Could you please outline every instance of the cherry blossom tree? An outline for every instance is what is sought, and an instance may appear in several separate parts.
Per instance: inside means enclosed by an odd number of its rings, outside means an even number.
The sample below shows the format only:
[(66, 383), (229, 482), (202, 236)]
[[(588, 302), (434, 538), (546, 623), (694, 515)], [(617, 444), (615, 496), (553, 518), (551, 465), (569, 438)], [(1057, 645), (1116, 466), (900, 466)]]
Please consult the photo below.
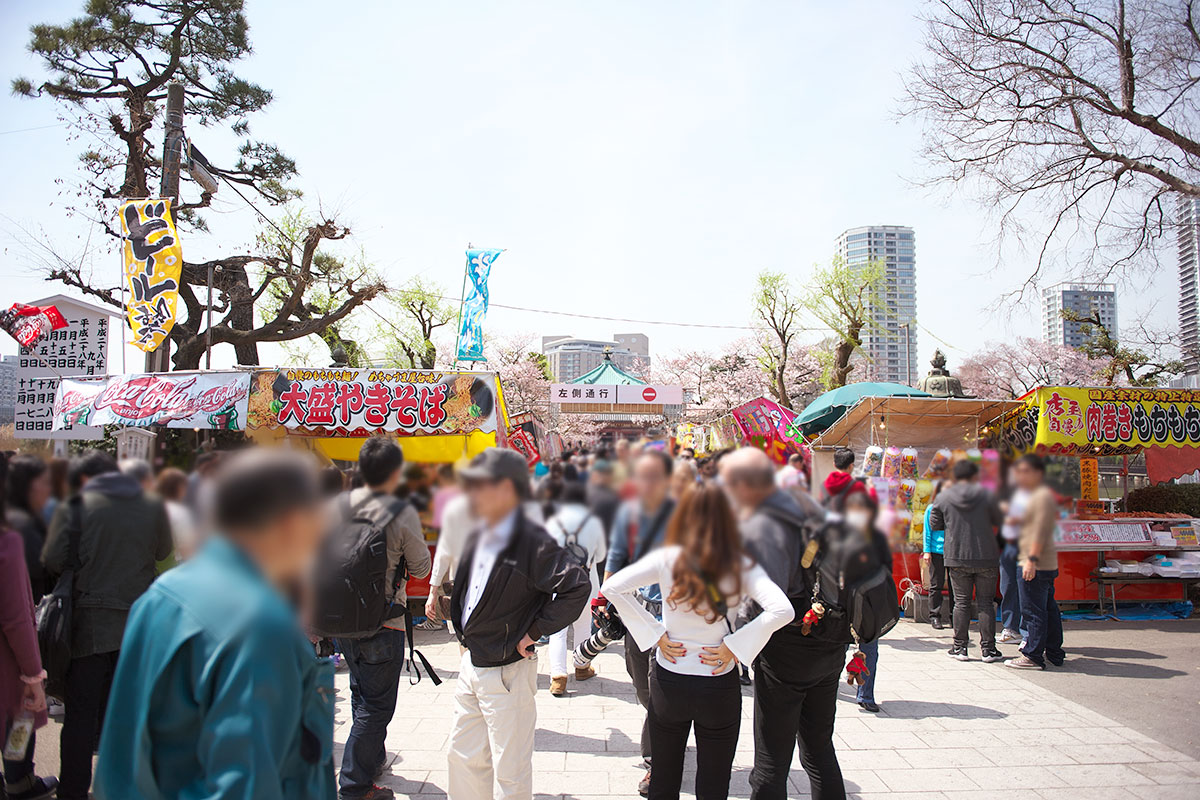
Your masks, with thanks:
[(956, 372), (967, 394), (986, 398), (1015, 399), (1040, 385), (1088, 385), (1096, 382), (1099, 365), (1077, 349), (1045, 342), (1031, 338), (1019, 338), (1013, 342), (990, 343), (981, 350), (966, 358)]

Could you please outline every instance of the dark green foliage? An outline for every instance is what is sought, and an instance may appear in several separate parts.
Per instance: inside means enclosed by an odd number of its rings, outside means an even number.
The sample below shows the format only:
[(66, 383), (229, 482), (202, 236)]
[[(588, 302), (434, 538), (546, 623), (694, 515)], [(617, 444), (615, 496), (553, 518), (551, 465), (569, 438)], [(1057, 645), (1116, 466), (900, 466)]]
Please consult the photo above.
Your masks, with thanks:
[(1126, 510), (1133, 512), (1178, 513), (1200, 518), (1200, 484), (1162, 484), (1138, 489), (1129, 494), (1126, 503)]

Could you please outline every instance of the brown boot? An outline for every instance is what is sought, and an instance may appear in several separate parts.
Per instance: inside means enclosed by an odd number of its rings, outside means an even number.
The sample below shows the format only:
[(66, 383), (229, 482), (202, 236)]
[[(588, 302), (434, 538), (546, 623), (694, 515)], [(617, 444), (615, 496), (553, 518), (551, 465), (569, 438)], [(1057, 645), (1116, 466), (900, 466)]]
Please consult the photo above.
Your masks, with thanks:
[(555, 697), (562, 697), (566, 695), (567, 691), (567, 685), (568, 677), (564, 675), (562, 676), (555, 676), (551, 678), (550, 694)]
[(596, 676), (596, 671), (589, 665), (585, 667), (576, 667), (575, 672), (575, 677), (577, 681), (585, 681)]

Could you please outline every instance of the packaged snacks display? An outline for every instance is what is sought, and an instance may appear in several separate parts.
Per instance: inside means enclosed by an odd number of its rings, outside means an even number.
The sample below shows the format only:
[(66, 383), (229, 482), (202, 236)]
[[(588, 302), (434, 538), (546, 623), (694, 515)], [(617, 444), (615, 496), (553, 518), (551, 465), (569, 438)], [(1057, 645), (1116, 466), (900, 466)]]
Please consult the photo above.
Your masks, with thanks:
[(873, 445), (866, 448), (863, 459), (862, 467), (862, 471), (865, 476), (872, 477), (879, 476), (880, 474), (884, 452), (882, 447)]
[(892, 548), (896, 549), (908, 540), (912, 521), (912, 516), (908, 511), (898, 510), (895, 514), (894, 520), (890, 530), (889, 541)]
[(980, 483), (990, 488), (994, 488), (1000, 486), (1001, 474), (1001, 462), (999, 453), (993, 449), (988, 449), (983, 451), (980, 463)]
[(952, 453), (948, 448), (943, 448), (936, 451), (922, 477), (927, 478), (944, 478), (950, 466), (952, 459)]
[(878, 477), (872, 477), (867, 482), (874, 491), (876, 496), (878, 505), (881, 510), (892, 507), (896, 494), (897, 486), (897, 482), (888, 478)]
[(902, 455), (900, 449), (896, 447), (888, 447), (883, 454), (881, 473), (882, 477), (894, 479), (900, 479), (901, 475), (901, 467)]
[(912, 515), (912, 524), (910, 532), (910, 543), (923, 544), (923, 535), (925, 511), (931, 501), (933, 493), (933, 481), (926, 479), (917, 481), (910, 507)]
[(916, 448), (906, 447), (901, 452), (901, 479), (916, 479), (918, 474), (918, 454)]
[(912, 504), (916, 489), (917, 481), (910, 479), (906, 479), (899, 482), (895, 503), (896, 509), (908, 511), (912, 510)]
[(977, 448), (970, 448), (965, 451), (966, 458), (974, 463), (979, 464), (982, 460), (982, 452)]

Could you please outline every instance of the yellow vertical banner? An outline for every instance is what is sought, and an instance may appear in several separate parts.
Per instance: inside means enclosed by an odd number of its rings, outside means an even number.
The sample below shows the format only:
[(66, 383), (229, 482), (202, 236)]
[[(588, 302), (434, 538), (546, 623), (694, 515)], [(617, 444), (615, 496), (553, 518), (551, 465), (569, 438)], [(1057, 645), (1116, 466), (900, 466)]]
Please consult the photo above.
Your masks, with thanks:
[(133, 343), (142, 350), (149, 352), (156, 350), (167, 336), (175, 322), (182, 268), (182, 249), (171, 212), (171, 199), (128, 200), (119, 207), (119, 216), (124, 242), (122, 250), (125, 287), (127, 291), (126, 314), (133, 336)]
[(1098, 459), (1094, 457), (1081, 457), (1079, 461), (1081, 481), (1081, 499), (1094, 501), (1099, 499), (1099, 486)]

